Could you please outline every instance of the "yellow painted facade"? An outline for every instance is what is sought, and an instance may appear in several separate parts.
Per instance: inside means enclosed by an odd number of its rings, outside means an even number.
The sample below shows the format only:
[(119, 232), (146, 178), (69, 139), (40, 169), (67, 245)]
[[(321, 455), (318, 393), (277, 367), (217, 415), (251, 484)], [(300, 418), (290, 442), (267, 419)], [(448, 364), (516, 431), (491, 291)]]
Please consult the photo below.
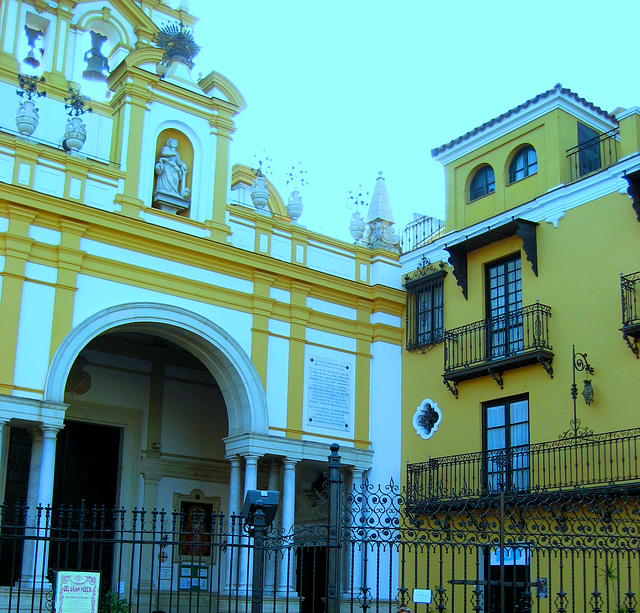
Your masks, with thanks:
[[(447, 186), (445, 234), (402, 258), (408, 304), (406, 341), (412, 350), (403, 353), (403, 450), (406, 508), (423, 519), (415, 539), (425, 545), (404, 567), (407, 587), (430, 588), (436, 606), (456, 602), (460, 610), (546, 610), (547, 606), (628, 611), (638, 590), (636, 554), (626, 535), (634, 533), (638, 486), (637, 457), (638, 425), (636, 401), (640, 388), (637, 353), (640, 232), (635, 182), (640, 160), (637, 107), (609, 115), (559, 85), (431, 153), (444, 164)], [(531, 146), (536, 153), (520, 164), (520, 175), (515, 174), (517, 156)], [(581, 395), (588, 379), (593, 388), (591, 405)], [(578, 124), (586, 124), (596, 137), (585, 141)], [(440, 320), (434, 314), (438, 290), (444, 307)], [(573, 376), (576, 382), (575, 418), (572, 391)]]

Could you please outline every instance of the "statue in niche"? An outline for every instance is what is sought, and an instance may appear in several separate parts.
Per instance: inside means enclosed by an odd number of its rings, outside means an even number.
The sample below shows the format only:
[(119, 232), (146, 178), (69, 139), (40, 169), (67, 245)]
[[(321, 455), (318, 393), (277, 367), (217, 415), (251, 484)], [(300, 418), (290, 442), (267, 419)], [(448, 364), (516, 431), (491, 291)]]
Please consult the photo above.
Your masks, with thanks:
[(162, 210), (174, 212), (187, 208), (188, 204), (189, 189), (184, 185), (188, 169), (186, 164), (182, 160), (177, 150), (178, 142), (176, 138), (170, 138), (160, 151), (160, 155), (155, 166), (156, 186), (153, 197), (153, 202)]

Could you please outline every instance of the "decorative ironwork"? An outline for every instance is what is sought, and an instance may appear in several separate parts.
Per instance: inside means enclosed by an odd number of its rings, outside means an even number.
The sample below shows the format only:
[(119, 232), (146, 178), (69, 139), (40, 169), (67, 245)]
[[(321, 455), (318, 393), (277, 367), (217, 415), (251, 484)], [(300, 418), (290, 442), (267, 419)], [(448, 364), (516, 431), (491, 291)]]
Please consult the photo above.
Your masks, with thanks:
[(504, 385), (504, 384), (502, 376), (502, 372), (495, 371), (491, 369), (489, 369), (489, 373), (493, 379), (499, 386), (502, 390)]
[(640, 310), (638, 307), (638, 297), (640, 293), (640, 271), (627, 275), (621, 275), (622, 318), (622, 330), (623, 338), (638, 360), (640, 357), (640, 352), (638, 348), (638, 342), (640, 338)]
[(570, 167), (570, 181), (574, 181), (590, 174), (607, 168), (618, 162), (618, 144), (620, 136), (618, 129), (613, 129), (581, 144), (567, 150), (567, 157)]
[[(597, 434), (581, 427), (579, 423), (556, 440), (515, 447), (504, 451), (507, 466), (526, 468), (526, 477), (516, 483), (507, 484), (507, 491), (515, 491), (533, 494), (557, 490), (567, 491), (577, 488), (628, 484), (640, 481), (640, 428)], [(436, 499), (440, 500), (482, 496), (489, 491), (486, 472), (490, 452), (476, 452), (433, 458), (425, 462), (407, 464), (407, 484), (411, 504), (418, 504), (426, 500)]]
[(405, 287), (407, 294), (406, 327), (407, 340), (406, 349), (410, 351), (420, 351), (424, 353), (430, 348), (443, 340), (444, 332), (444, 277), (448, 274), (444, 270), (444, 263), (440, 262), (439, 266), (432, 265), (424, 255), (420, 261), (416, 270), (405, 276)]
[[(574, 344), (572, 347), (572, 383), (570, 391), (573, 404), (573, 420), (570, 422), (573, 428), (574, 438), (578, 438), (578, 429), (580, 426), (580, 421), (577, 417), (577, 402), (578, 390), (576, 382), (576, 372), (584, 372), (592, 376), (594, 375), (594, 369), (587, 360), (587, 353), (576, 352)], [(584, 380), (585, 388), (584, 394), (585, 401), (589, 406), (593, 400), (593, 390), (590, 379)], [(566, 432), (565, 434), (560, 436), (566, 436)]]
[(486, 319), (445, 331), (444, 338), (444, 376), (446, 380), (460, 381), (490, 374), (502, 385), (495, 374), (514, 368), (534, 363), (541, 363), (548, 374), (553, 375), (551, 366), (553, 355), (549, 337), (548, 321), (551, 314), (551, 308), (538, 302), (497, 317)]
[(156, 37), (156, 42), (159, 47), (165, 51), (162, 61), (166, 64), (170, 64), (174, 60), (185, 62), (191, 69), (194, 66), (193, 59), (199, 52), (201, 48), (195, 43), (192, 30), (186, 26), (181, 22), (178, 24), (174, 22), (161, 27)]
[[(264, 606), (286, 613), (340, 610), (387, 611), (408, 606), (412, 587), (432, 589), (433, 600), (426, 611), (486, 612), (529, 611), (534, 601), (536, 610), (551, 610), (553, 603), (538, 600), (543, 597), (536, 571), (548, 569), (549, 587), (554, 584), (555, 605), (558, 612), (596, 610), (635, 613), (640, 563), (638, 548), (640, 537), (639, 491), (615, 486), (551, 492), (485, 492), (479, 499), (429, 499), (413, 505), (413, 489), (366, 482), (354, 489), (343, 486), (337, 445), (332, 451), (329, 489), (331, 511), (326, 522), (281, 534), (274, 530), (257, 540), (245, 533), (243, 517), (216, 514), (199, 542), (193, 539), (188, 561), (176, 568), (173, 555), (158, 555), (179, 548), (189, 534), (179, 513), (101, 508), (54, 510), (40, 507), (28, 512), (26, 531), (20, 512), (3, 505), (0, 520), (0, 556), (3, 562), (24, 548), (31, 562), (0, 578), (2, 610), (36, 613), (45, 607), (50, 568), (104, 569), (105, 590), (123, 587), (129, 607), (139, 613), (180, 608), (186, 613), (211, 610), (241, 613), (264, 597)], [(199, 549), (207, 547), (211, 563), (203, 564)], [(195, 572), (184, 585), (178, 582), (184, 570)], [(296, 584), (281, 585), (281, 578), (296, 576)], [(330, 544), (341, 555), (327, 555)], [(264, 575), (254, 572), (263, 563)]]
[(458, 396), (458, 388), (457, 381), (453, 381), (453, 383), (448, 380), (444, 378), (443, 377), (443, 382), (447, 388), (453, 395), (457, 400)]

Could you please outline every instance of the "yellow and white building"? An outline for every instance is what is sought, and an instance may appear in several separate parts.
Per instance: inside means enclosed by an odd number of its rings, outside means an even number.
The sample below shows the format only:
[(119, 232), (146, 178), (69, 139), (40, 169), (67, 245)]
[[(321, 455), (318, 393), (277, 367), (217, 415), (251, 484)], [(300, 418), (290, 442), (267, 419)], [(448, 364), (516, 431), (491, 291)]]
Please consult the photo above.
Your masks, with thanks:
[[(229, 167), (229, 154), (236, 118), (246, 103), (231, 81), (214, 71), (197, 82), (191, 76), (189, 57), (174, 59), (153, 43), (162, 27), (180, 22), (191, 28), (196, 19), (161, 2), (57, 2), (6, 0), (0, 10), (0, 310), (0, 489), (7, 503), (93, 505), (171, 509), (196, 500), (228, 513), (240, 512), (244, 490), (266, 488), (281, 490), (281, 529), (307, 517), (318, 502), (330, 442), (339, 442), (348, 480), (358, 485), (366, 472), (383, 482), (400, 474), (400, 419), (401, 382), (403, 297), (397, 252), (349, 244), (311, 232), (293, 221), (276, 187), (244, 166)], [(69, 89), (91, 94), (92, 113), (75, 116)], [(30, 96), (17, 97), (19, 73), (45, 78)]]

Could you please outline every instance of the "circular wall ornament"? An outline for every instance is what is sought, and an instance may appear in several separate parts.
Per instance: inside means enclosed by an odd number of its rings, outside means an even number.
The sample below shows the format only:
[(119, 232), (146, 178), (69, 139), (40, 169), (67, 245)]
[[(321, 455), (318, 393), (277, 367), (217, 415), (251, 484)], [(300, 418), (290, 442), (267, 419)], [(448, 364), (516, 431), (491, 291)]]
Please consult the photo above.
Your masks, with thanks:
[(412, 423), (418, 435), (425, 440), (431, 438), (436, 431), (442, 419), (442, 414), (437, 404), (430, 399), (425, 399), (417, 408), (416, 413), (414, 414)]

